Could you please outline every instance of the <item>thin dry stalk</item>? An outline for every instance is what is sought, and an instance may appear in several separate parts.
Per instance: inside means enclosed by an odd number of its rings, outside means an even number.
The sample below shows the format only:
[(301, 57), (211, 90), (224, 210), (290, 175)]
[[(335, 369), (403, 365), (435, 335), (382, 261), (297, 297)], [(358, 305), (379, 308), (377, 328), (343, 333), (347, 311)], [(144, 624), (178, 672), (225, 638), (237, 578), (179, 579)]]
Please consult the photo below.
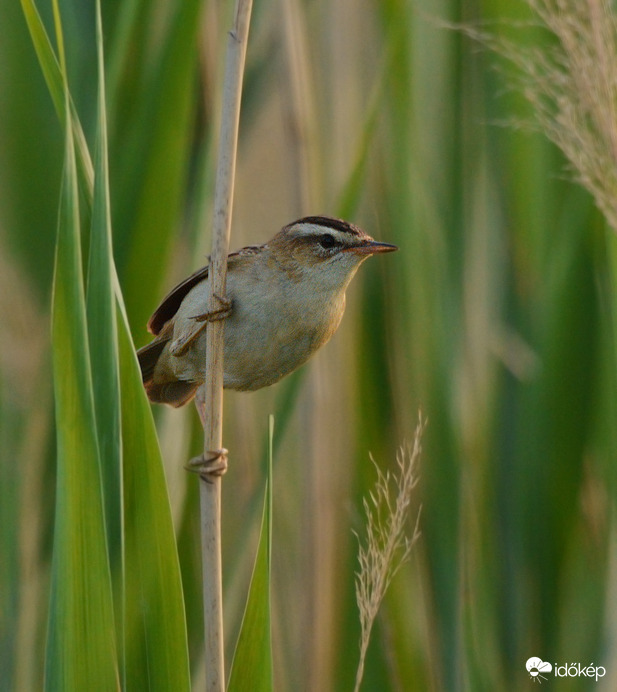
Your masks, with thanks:
[(364, 546), (358, 537), (359, 546), (358, 551), (359, 570), (356, 574), (356, 599), (359, 611), (361, 627), (360, 654), (354, 690), (358, 692), (363, 677), (365, 660), (372, 628), (385, 594), (392, 580), (402, 565), (409, 557), (412, 548), (419, 535), (419, 511), (411, 538), (406, 532), (412, 492), (417, 483), (416, 468), (421, 452), (421, 439), (426, 423), (420, 416), (415, 432), (413, 445), (405, 444), (397, 453), (397, 471), (392, 476), (388, 471), (384, 474), (374, 462), (378, 477), (374, 489), (363, 502), (366, 519), (366, 538)]
[[(222, 99), (222, 110), (214, 204), (209, 282), (209, 311), (220, 307), (217, 296), (225, 297), (227, 260), (231, 219), (242, 83), (252, 4), (252, 0), (237, 0), (234, 26), (228, 38)], [(221, 529), (221, 476), (203, 475), (200, 482), (200, 488), (205, 646), (206, 689), (212, 692), (223, 692), (225, 684), (222, 591)], [(222, 447), (223, 373), (223, 320), (209, 323), (206, 334), (206, 379), (199, 396), (204, 427), (204, 453), (206, 457)]]

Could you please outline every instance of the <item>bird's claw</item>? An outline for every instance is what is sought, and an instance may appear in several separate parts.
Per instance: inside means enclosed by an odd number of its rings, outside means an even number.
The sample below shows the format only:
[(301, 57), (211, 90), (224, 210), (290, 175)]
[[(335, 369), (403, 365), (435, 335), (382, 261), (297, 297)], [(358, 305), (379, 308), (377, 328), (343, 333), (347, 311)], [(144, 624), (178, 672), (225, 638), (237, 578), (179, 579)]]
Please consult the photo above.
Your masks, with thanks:
[(199, 474), (200, 477), (207, 482), (212, 483), (214, 477), (220, 477), (226, 473), (228, 466), (228, 450), (224, 448), (212, 450), (193, 458), (185, 465), (185, 469), (191, 472)]
[(220, 303), (221, 307), (214, 309), (202, 314), (191, 317), (197, 322), (209, 322), (223, 320), (230, 316), (232, 312), (232, 301), (215, 293), (214, 298)]
[(172, 341), (169, 348), (169, 352), (175, 357), (179, 357), (183, 356), (188, 352), (189, 348), (196, 340), (210, 322), (223, 320), (230, 316), (232, 312), (232, 301), (217, 294), (213, 295), (220, 303), (221, 307), (190, 318), (201, 325), (194, 329), (187, 334), (183, 334)]

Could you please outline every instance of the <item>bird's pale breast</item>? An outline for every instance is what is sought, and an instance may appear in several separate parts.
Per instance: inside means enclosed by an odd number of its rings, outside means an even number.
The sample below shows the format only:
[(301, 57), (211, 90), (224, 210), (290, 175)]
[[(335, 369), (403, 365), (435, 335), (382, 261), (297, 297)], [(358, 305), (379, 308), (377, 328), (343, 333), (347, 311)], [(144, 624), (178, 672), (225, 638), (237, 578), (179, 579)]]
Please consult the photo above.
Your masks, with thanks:
[[(339, 325), (344, 309), (344, 289), (333, 296), (330, 290), (324, 300), (315, 300), (313, 282), (300, 280), (285, 284), (268, 282), (268, 290), (264, 290), (264, 268), (255, 263), (247, 270), (228, 274), (227, 295), (232, 301), (232, 315), (225, 320), (224, 343), (224, 387), (241, 390), (254, 390), (273, 384), (305, 362), (322, 345), (327, 342)], [(205, 329), (188, 352), (174, 362), (174, 369), (179, 379), (203, 380), (205, 371)], [(190, 326), (192, 317), (206, 312), (208, 285), (206, 280), (198, 285), (186, 296), (176, 318), (174, 337)]]

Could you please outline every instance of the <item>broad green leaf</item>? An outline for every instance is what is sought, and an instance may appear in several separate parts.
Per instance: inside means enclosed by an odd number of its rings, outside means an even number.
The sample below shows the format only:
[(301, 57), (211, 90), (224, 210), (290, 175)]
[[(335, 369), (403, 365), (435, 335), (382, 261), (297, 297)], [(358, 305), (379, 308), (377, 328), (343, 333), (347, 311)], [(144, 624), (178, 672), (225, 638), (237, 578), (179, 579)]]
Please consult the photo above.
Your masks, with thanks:
[[(88, 365), (80, 380), (90, 385), (90, 414), (94, 416), (92, 389), (96, 397), (100, 439), (96, 439), (96, 426), (93, 418), (90, 427), (90, 443), (98, 455), (98, 445), (104, 454), (108, 526), (112, 538), (111, 553), (118, 567), (122, 540), (122, 491), (124, 483), (126, 509), (124, 621), (120, 627), (123, 650), (123, 676), (125, 689), (189, 689), (188, 656), (184, 611), (175, 540), (158, 445), (150, 408), (145, 397), (114, 269), (111, 246), (106, 124), (100, 16), (96, 22), (99, 57), (99, 125), (91, 241), (88, 272), (88, 301), (89, 331), (93, 346), (92, 354), (96, 367), (92, 381)], [(102, 674), (88, 673), (62, 689), (92, 689), (87, 680), (101, 680), (101, 689), (112, 689)], [(74, 224), (78, 230), (77, 176), (71, 176)], [(50, 664), (48, 678), (52, 687), (64, 670)], [(100, 477), (97, 488), (101, 523), (103, 519)], [(120, 477), (120, 451), (125, 459), (124, 478)], [(106, 562), (107, 594), (110, 598), (109, 566)], [(104, 613), (113, 624), (110, 600)], [(102, 627), (92, 627), (92, 638), (103, 631)], [(122, 378), (122, 401), (119, 392), (119, 374)], [(56, 640), (51, 638), (50, 651), (54, 653)], [(67, 582), (64, 575), (60, 582), (60, 592)], [(118, 676), (114, 657), (114, 686)], [(59, 52), (63, 63), (62, 44), (59, 40)], [(89, 600), (82, 595), (81, 608)], [(72, 124), (73, 132), (80, 130), (79, 125)], [(84, 502), (83, 507), (91, 507), (94, 503)], [(99, 656), (95, 659), (102, 663), (106, 657)], [(106, 556), (105, 540), (101, 543)], [(81, 263), (76, 261), (76, 274)]]
[(124, 557), (125, 573), (125, 670), (124, 689), (141, 691), (145, 689), (182, 691), (190, 689), (188, 650), (184, 606), (176, 543), (160, 451), (151, 410), (143, 388), (138, 364), (123, 305), (118, 304), (118, 323), (122, 416), (125, 551)]
[(273, 436), (273, 417), (270, 415), (270, 450), (268, 468), (268, 475), (258, 548), (245, 611), (233, 660), (228, 688), (229, 692), (243, 692), (247, 690), (270, 692), (273, 684), (270, 613), (271, 526), (272, 522), (272, 458)]
[(60, 122), (65, 125), (66, 113), (71, 114), (69, 119), (76, 155), (76, 165), (82, 189), (86, 192), (86, 201), (90, 202), (93, 185), (93, 166), (84, 134), (74, 106), (69, 94), (68, 102), (64, 98), (62, 72), (50, 40), (37, 9), (32, 0), (21, 0), (22, 8), (36, 53)]
[(120, 412), (120, 392), (115, 303), (112, 278), (114, 274), (113, 265), (107, 150), (107, 129), (102, 32), (99, 1), (97, 3), (98, 95), (98, 127), (96, 153), (93, 207), (89, 254), (87, 293), (88, 330), (91, 358), (93, 365), (92, 375), (99, 447), (101, 456), (107, 530), (112, 571), (115, 575), (121, 555), (122, 536), (121, 515), (122, 510)]
[[(61, 196), (53, 291), (52, 324), (53, 364), (57, 434), (57, 480), (51, 598), (46, 661), (46, 690), (113, 690), (119, 685), (115, 643), (111, 586), (104, 521), (99, 453), (96, 431), (81, 259), (77, 173), (73, 140), (73, 127), (67, 118), (65, 130), (66, 144), (64, 177)], [(64, 103), (68, 104), (68, 86)]]

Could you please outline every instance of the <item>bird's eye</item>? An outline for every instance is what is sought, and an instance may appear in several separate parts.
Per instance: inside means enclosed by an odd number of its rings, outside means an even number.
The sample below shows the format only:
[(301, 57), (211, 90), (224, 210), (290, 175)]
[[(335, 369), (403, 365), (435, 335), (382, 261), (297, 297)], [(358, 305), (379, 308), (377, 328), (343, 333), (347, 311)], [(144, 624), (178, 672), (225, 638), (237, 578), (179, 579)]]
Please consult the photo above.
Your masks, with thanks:
[(337, 244), (336, 241), (332, 235), (326, 233), (320, 236), (318, 240), (320, 246), (324, 249), (328, 249), (332, 248)]

